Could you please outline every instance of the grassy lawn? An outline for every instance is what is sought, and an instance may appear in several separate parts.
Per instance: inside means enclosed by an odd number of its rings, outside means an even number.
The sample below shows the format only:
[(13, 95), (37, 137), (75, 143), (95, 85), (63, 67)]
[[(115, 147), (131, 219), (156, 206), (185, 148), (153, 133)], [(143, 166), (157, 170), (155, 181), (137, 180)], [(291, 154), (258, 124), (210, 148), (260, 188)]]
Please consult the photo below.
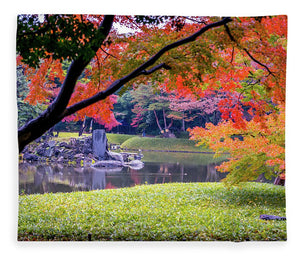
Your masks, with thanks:
[(117, 144), (120, 145), (127, 140), (133, 137), (135, 137), (135, 135), (119, 134), (106, 133), (107, 138), (109, 143), (113, 144)]
[(195, 142), (188, 139), (174, 138), (158, 138), (140, 137), (136, 136), (129, 139), (122, 143), (121, 148), (136, 149), (148, 150), (152, 150), (177, 151), (185, 151), (198, 152), (200, 151), (211, 152), (211, 150), (204, 148), (197, 147), (195, 146)]
[[(202, 147), (196, 147), (195, 142), (188, 139), (176, 138), (160, 138), (144, 137), (134, 136), (136, 135), (118, 134), (106, 133), (107, 138), (109, 143), (121, 145), (121, 148), (126, 149), (135, 149), (150, 150), (173, 151), (178, 151), (201, 152), (212, 152), (210, 149)], [(79, 138), (77, 132), (60, 132), (58, 138), (54, 138), (60, 141), (67, 141), (71, 138)], [(81, 137), (91, 136), (91, 134), (83, 134)]]
[(18, 240), (87, 240), (89, 232), (93, 240), (225, 240), (237, 241), (254, 240), (283, 240), (287, 239), (286, 226), (286, 221), (266, 221), (259, 219), (259, 214), (265, 214), (285, 216), (285, 192), (284, 187), (269, 184), (253, 183), (245, 183), (243, 188), (233, 187), (229, 189), (225, 188), (223, 183), (173, 183), (161, 185), (145, 185), (128, 188), (85, 192), (63, 193), (38, 195), (24, 195), (19, 197)]
[[(118, 134), (106, 133), (107, 138), (109, 143), (116, 144), (121, 144), (125, 141), (135, 136), (136, 135)], [(92, 136), (92, 134), (83, 133), (80, 137), (78, 136), (78, 132), (60, 132), (58, 137), (56, 138), (52, 138), (58, 141), (65, 141), (67, 142), (71, 139), (69, 138), (81, 138), (89, 136)]]
[(57, 138), (53, 138), (53, 140), (62, 141), (66, 141), (67, 143), (70, 139), (71, 138), (82, 138), (87, 136), (91, 136), (93, 134), (89, 134), (83, 133), (82, 136), (79, 137), (78, 134), (78, 132), (59, 132), (59, 136)]
[(143, 162), (147, 162), (168, 163), (176, 163), (178, 162), (182, 164), (197, 165), (206, 165), (211, 164), (213, 163), (218, 164), (223, 161), (229, 156), (225, 155), (222, 155), (218, 157), (214, 157), (214, 154), (194, 153), (189, 153), (167, 152), (161, 152), (145, 151), (141, 153), (144, 155), (142, 159)]

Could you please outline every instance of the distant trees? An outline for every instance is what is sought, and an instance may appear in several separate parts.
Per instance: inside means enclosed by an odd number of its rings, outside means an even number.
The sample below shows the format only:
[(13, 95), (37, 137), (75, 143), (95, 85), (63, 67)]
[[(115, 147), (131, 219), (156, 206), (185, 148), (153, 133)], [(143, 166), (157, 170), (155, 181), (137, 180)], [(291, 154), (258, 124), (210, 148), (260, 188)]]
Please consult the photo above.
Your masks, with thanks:
[(170, 101), (166, 98), (161, 98), (162, 92), (155, 92), (154, 88), (148, 85), (143, 84), (138, 86), (135, 90), (131, 92), (133, 99), (134, 107), (132, 111), (137, 115), (133, 118), (132, 126), (138, 127), (144, 130), (151, 125), (151, 121), (148, 116), (154, 115), (156, 125), (162, 135), (166, 137), (170, 136), (170, 129), (173, 123), (173, 119), (168, 117), (171, 111), (169, 107)]
[(18, 127), (20, 127), (24, 125), (29, 121), (34, 118), (35, 118), (42, 112), (45, 107), (43, 105), (39, 104), (35, 105), (30, 105), (27, 101), (26, 103), (25, 99), (29, 93), (28, 82), (25, 75), (24, 76), (24, 71), (22, 67), (18, 67), (17, 70), (17, 98), (18, 118)]

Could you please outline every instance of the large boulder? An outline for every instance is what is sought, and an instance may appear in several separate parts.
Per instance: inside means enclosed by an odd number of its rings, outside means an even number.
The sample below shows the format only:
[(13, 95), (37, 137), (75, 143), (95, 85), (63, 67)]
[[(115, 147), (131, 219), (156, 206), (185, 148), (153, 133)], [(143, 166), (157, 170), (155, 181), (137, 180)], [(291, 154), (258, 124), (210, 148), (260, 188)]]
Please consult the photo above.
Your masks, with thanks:
[(105, 154), (107, 150), (107, 139), (106, 135), (105, 130), (99, 129), (93, 131), (92, 139), (93, 139), (92, 147), (94, 156), (101, 160), (105, 159)]

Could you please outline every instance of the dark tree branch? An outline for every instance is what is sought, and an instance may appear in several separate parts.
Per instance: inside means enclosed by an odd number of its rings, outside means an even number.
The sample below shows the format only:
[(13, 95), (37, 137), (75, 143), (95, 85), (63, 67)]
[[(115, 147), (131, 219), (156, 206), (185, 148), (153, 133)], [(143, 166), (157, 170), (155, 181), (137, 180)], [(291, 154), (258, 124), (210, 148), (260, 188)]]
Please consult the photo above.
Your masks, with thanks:
[(266, 65), (262, 63), (253, 57), (247, 49), (243, 48), (244, 50), (251, 59), (258, 64), (266, 69), (269, 73), (270, 74), (275, 77), (275, 76)]
[[(242, 47), (242, 48), (246, 53), (253, 61), (266, 69), (269, 73), (269, 75), (270, 73), (273, 77), (274, 75), (270, 70), (267, 65), (264, 64), (259, 61), (253, 57), (247, 49)], [(227, 33), (230, 39), (238, 45), (239, 45), (238, 43), (231, 33), (231, 32), (227, 24), (224, 25), (224, 26)]]
[(111, 54), (106, 51), (100, 46), (100, 49), (108, 56), (110, 56), (118, 60), (119, 60), (117, 57)]
[(106, 90), (102, 91), (87, 99), (77, 103), (71, 106), (65, 110), (61, 119), (99, 101), (104, 99), (110, 95), (114, 93), (119, 89), (126, 83), (130, 81), (138, 76), (142, 74), (148, 75), (156, 71), (161, 68), (170, 69), (170, 67), (164, 63), (158, 65), (154, 67), (147, 71), (146, 69), (154, 64), (163, 54), (172, 49), (196, 40), (198, 37), (208, 30), (212, 28), (221, 26), (226, 24), (232, 20), (228, 17), (216, 22), (208, 25), (202, 28), (191, 36), (185, 38), (170, 44), (164, 47), (144, 63), (134, 70), (134, 71), (120, 79), (113, 82)]
[(230, 63), (232, 63), (234, 58), (234, 48), (233, 46), (231, 59)]
[(141, 74), (146, 75), (149, 75), (162, 68), (167, 69), (165, 70), (170, 70), (171, 68), (170, 66), (164, 63), (162, 63), (158, 65), (148, 70), (149, 71), (145, 70), (141, 71), (140, 75)]

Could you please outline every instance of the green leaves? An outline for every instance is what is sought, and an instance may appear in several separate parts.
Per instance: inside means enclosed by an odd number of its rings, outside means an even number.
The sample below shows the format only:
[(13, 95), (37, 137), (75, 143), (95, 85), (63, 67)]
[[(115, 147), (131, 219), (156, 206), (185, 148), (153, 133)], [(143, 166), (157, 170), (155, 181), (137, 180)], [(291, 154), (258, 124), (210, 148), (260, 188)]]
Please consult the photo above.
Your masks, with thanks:
[(23, 57), (22, 61), (32, 67), (36, 67), (39, 66), (40, 59), (47, 58), (51, 55), (55, 59), (64, 60), (68, 59), (73, 60), (79, 56), (83, 56), (84, 60), (89, 60), (95, 53), (87, 43), (91, 41), (96, 37), (103, 41), (103, 38), (96, 33), (96, 28), (93, 23), (85, 19), (84, 23), (80, 18), (75, 15), (45, 15), (44, 21), (39, 20), (37, 15), (18, 15), (17, 42), (17, 52)]

